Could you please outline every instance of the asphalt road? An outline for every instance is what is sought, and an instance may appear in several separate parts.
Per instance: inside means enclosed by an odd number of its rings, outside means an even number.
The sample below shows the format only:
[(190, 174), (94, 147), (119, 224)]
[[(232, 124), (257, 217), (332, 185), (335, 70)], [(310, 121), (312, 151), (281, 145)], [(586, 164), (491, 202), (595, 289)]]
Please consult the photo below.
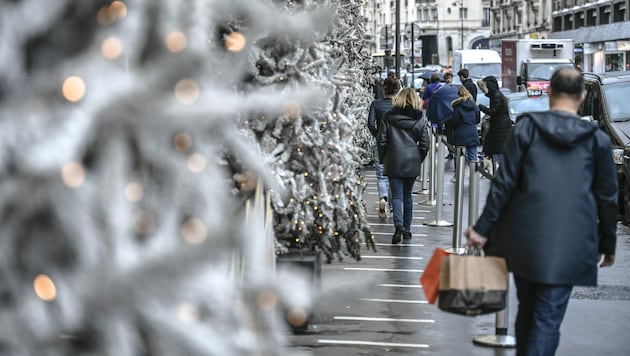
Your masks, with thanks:
[[(321, 291), (306, 332), (289, 335), (289, 340), (297, 353), (305, 352), (314, 355), (468, 355), (472, 356), (515, 355), (514, 348), (477, 346), (472, 339), (481, 335), (495, 335), (496, 314), (467, 317), (442, 312), (434, 305), (428, 304), (419, 283), (421, 273), (436, 247), (451, 247), (453, 239), (453, 227), (428, 227), (422, 223), (435, 219), (436, 207), (416, 204), (427, 199), (427, 195), (414, 195), (413, 238), (406, 244), (394, 246), (390, 244), (394, 227), (390, 216), (384, 223), (378, 219), (376, 180), (373, 169), (364, 169), (368, 184), (366, 198), (369, 221), (377, 242), (377, 252), (363, 250), (363, 261), (357, 262), (352, 259), (322, 265)], [(557, 355), (630, 355), (630, 229), (620, 224), (616, 266), (600, 270), (599, 288), (575, 288), (561, 331), (562, 335)], [(444, 187), (443, 219), (453, 223), (453, 202), (455, 184), (450, 182), (453, 172), (452, 161), (448, 161)], [(513, 336), (513, 325), (517, 304), (512, 281), (508, 310), (508, 334)], [(480, 210), (483, 206), (489, 183), (488, 179), (480, 179)], [(466, 183), (464, 194), (466, 208), (468, 191)]]

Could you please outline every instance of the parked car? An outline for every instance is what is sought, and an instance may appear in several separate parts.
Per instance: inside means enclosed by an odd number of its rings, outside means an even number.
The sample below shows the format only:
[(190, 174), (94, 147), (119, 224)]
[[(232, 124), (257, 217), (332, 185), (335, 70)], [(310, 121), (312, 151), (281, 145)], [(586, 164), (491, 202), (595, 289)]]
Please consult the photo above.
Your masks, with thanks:
[(579, 114), (583, 116), (592, 116), (593, 120), (609, 134), (613, 146), (612, 153), (617, 169), (617, 175), (620, 189), (619, 196), (620, 216), (623, 223), (630, 224), (630, 106), (627, 102), (630, 89), (630, 72), (619, 72), (593, 73), (584, 73), (587, 95), (579, 110)]
[(509, 108), (510, 117), (513, 122), (516, 122), (516, 118), (521, 114), (527, 112), (545, 111), (549, 109), (549, 98), (546, 92), (540, 92), (535, 94), (524, 92), (515, 92), (507, 95)]
[[(510, 117), (514, 123), (517, 116), (522, 113), (529, 111), (539, 111), (548, 109), (548, 98), (545, 92), (544, 94), (546, 98), (547, 107), (542, 109), (537, 109), (542, 101), (539, 101), (538, 97), (534, 96), (528, 96), (527, 93), (523, 92), (512, 93), (509, 89), (501, 88), (501, 92), (506, 96), (510, 113)], [(482, 114), (481, 121), (478, 127), (478, 131), (480, 139), (482, 142), (489, 125), (489, 116), (483, 113)], [(490, 106), (489, 99), (482, 90), (478, 90), (477, 97), (477, 105), (482, 104), (486, 106)]]

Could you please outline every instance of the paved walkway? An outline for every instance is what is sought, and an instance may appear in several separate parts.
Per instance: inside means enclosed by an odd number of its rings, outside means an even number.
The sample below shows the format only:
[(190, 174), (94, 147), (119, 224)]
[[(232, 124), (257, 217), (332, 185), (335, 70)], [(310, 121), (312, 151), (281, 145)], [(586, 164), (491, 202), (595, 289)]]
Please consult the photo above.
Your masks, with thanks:
[[(373, 169), (366, 169), (364, 173), (368, 183), (366, 198), (369, 213), (368, 218), (376, 239), (378, 251), (363, 252), (363, 261), (357, 262), (351, 259), (323, 266), (321, 295), (306, 333), (291, 336), (290, 340), (297, 350), (310, 352), (315, 355), (461, 355), (480, 356), (515, 355), (514, 349), (480, 347), (472, 343), (474, 336), (495, 334), (495, 314), (472, 317), (459, 316), (442, 312), (434, 305), (427, 304), (418, 280), (435, 247), (451, 247), (453, 236), (453, 227), (428, 227), (422, 224), (435, 218), (435, 207), (416, 204), (427, 199), (426, 195), (414, 195), (413, 239), (406, 244), (395, 246), (390, 245), (393, 226), (391, 217), (384, 223), (377, 217), (377, 200), (376, 181)], [(557, 355), (630, 355), (630, 343), (627, 339), (630, 334), (630, 245), (629, 230), (620, 224), (620, 233), (616, 267), (600, 271), (600, 288), (577, 289), (571, 301), (562, 330), (563, 335)], [(445, 179), (443, 217), (452, 223), (453, 211), (454, 184), (449, 181), (452, 176), (452, 164), (449, 160)], [(513, 323), (517, 306), (513, 285), (509, 302), (509, 334), (513, 335)], [(480, 200), (485, 200), (489, 183), (488, 179), (481, 179)], [(464, 209), (464, 222), (467, 226), (467, 209)]]

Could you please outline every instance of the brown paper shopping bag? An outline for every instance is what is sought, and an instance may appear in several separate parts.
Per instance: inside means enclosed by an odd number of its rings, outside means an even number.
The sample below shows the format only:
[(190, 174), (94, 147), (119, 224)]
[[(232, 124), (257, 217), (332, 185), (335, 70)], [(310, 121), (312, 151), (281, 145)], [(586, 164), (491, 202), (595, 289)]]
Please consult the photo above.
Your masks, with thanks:
[(496, 312), (505, 309), (508, 285), (508, 273), (505, 258), (462, 255), (449, 255), (441, 259), (438, 307), (444, 311), (465, 315), (477, 315)]
[(440, 279), (440, 261), (443, 256), (448, 256), (448, 253), (444, 249), (440, 248), (436, 248), (429, 262), (425, 268), (421, 277), (420, 278), (420, 283), (422, 286), (426, 298), (430, 304), (434, 304), (438, 296), (438, 290)]

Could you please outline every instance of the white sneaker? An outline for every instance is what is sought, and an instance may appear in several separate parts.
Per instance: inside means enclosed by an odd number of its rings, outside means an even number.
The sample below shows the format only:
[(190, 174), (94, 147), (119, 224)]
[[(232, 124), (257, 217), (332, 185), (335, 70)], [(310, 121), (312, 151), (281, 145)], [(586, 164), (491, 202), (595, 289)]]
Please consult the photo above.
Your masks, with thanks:
[(456, 176), (454, 175), (450, 180), (451, 183), (456, 183)]
[(379, 210), (378, 215), (381, 221), (385, 221), (387, 218), (387, 201), (383, 198), (382, 197), (379, 201)]

